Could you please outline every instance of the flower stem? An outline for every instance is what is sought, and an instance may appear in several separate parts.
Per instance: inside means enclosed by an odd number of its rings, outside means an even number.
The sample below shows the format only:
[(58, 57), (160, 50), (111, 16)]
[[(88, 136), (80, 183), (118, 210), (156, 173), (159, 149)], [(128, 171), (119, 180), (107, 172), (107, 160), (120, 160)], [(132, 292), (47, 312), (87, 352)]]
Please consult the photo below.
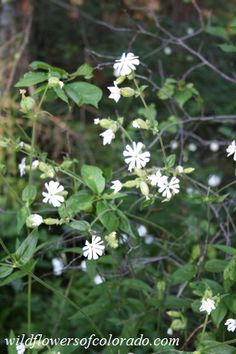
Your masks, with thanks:
[(31, 274), (28, 274), (28, 293), (27, 314), (27, 332), (29, 337), (31, 334), (31, 308), (32, 300), (31, 302), (32, 296), (32, 279)]
[(203, 328), (201, 333), (201, 337), (202, 339), (205, 333), (206, 329), (206, 327), (208, 322), (209, 316), (207, 313), (204, 321)]

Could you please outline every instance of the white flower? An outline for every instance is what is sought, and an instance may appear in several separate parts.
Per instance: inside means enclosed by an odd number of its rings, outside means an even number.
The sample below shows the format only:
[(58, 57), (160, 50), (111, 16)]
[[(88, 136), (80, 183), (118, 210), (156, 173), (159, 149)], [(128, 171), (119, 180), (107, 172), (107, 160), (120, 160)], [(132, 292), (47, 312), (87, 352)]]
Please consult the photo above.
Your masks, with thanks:
[(22, 343), (18, 344), (17, 343), (16, 348), (17, 354), (24, 354), (26, 349), (24, 344)]
[(142, 168), (146, 166), (146, 165), (150, 160), (150, 154), (148, 151), (142, 152), (141, 152), (144, 146), (141, 142), (135, 143), (137, 142), (132, 142), (132, 146), (130, 145), (126, 145), (126, 150), (123, 151), (123, 156), (125, 156), (125, 163), (129, 165), (128, 170), (131, 171), (136, 167), (141, 169)]
[(57, 258), (53, 258), (52, 261), (53, 271), (54, 275), (59, 276), (61, 275), (64, 268), (64, 264), (62, 260), (63, 259)]
[(208, 179), (208, 185), (211, 187), (216, 187), (220, 185), (221, 181), (221, 177), (217, 175), (210, 175)]
[(162, 176), (161, 171), (159, 170), (157, 170), (156, 173), (148, 176), (148, 181), (149, 179), (152, 186), (157, 186), (162, 180), (164, 176)]
[(50, 181), (49, 183), (45, 183), (45, 187), (47, 191), (48, 192), (43, 192), (42, 194), (44, 198), (43, 201), (43, 203), (48, 203), (54, 206), (55, 207), (60, 207), (60, 206), (64, 201), (64, 196), (60, 195), (60, 194), (64, 189), (65, 188), (56, 181)]
[(37, 169), (37, 168), (39, 164), (39, 160), (34, 160), (32, 163), (32, 169)]
[(216, 309), (215, 301), (213, 299), (209, 298), (205, 299), (202, 299), (200, 308), (200, 312), (207, 312), (208, 315), (214, 310)]
[(95, 260), (97, 259), (102, 255), (105, 248), (103, 241), (102, 242), (101, 237), (97, 236), (92, 236), (92, 241), (90, 244), (86, 239), (85, 245), (83, 248), (83, 254), (85, 258), (86, 256), (89, 260), (93, 259)]
[(119, 180), (115, 180), (110, 183), (114, 184), (111, 186), (111, 189), (115, 190), (114, 191), (113, 193), (115, 194), (119, 192), (122, 188), (122, 184)]
[(232, 154), (233, 156), (234, 161), (236, 161), (236, 144), (235, 140), (233, 141), (232, 142), (227, 148), (226, 151), (228, 153), (227, 157), (231, 156)]
[(22, 159), (19, 165), (18, 166), (20, 173), (21, 178), (24, 174), (25, 176), (26, 164), (26, 159), (25, 157), (23, 158)]
[(174, 335), (173, 334), (173, 330), (170, 326), (167, 330), (167, 334), (170, 336)]
[(93, 278), (93, 282), (97, 285), (98, 285), (104, 282), (104, 278), (103, 278), (98, 274)]
[(115, 140), (115, 135), (111, 129), (108, 129), (106, 130), (102, 133), (99, 135), (102, 136), (103, 140), (103, 145), (111, 144), (111, 142), (114, 138)]
[(188, 35), (193, 35), (194, 33), (194, 29), (190, 27), (189, 28), (188, 27), (186, 31)]
[(60, 80), (59, 81), (59, 85), (61, 89), (63, 88), (64, 84), (65, 83)]
[(140, 64), (139, 57), (130, 52), (131, 53), (125, 54), (127, 53), (123, 53), (120, 59), (115, 60), (115, 64), (113, 66), (114, 70), (114, 74), (116, 77), (129, 75), (132, 71), (136, 70), (136, 66), (137, 66)]
[(186, 192), (191, 195), (191, 194), (195, 193), (193, 192), (195, 191), (193, 187), (187, 187)]
[(100, 123), (100, 119), (99, 118), (95, 118), (94, 120), (94, 124), (97, 125)]
[(144, 239), (144, 243), (150, 245), (148, 244), (152, 244), (153, 243), (155, 239), (153, 235), (149, 234), (150, 235), (146, 235)]
[(196, 144), (192, 143), (191, 142), (188, 146), (189, 151), (194, 152), (198, 149), (197, 148)]
[(133, 128), (140, 129), (140, 125), (138, 124), (137, 120), (134, 120), (132, 123)]
[(31, 215), (27, 217), (26, 223), (28, 227), (35, 228), (39, 226), (43, 223), (43, 219), (41, 215), (37, 214), (31, 214)]
[(172, 140), (170, 143), (170, 147), (172, 150), (176, 150), (177, 149), (179, 145), (177, 141), (176, 140)]
[(147, 232), (147, 228), (143, 225), (140, 225), (137, 230), (140, 237), (145, 237), (146, 236), (148, 231)]
[(121, 91), (120, 89), (115, 82), (113, 82), (114, 86), (112, 86), (108, 87), (108, 89), (110, 92), (109, 98), (115, 100), (113, 101), (118, 102), (121, 96)]
[(225, 324), (227, 327), (227, 331), (229, 331), (234, 332), (236, 329), (236, 319), (228, 319), (225, 323)]
[(179, 187), (180, 189), (179, 182), (180, 182), (178, 178), (174, 177), (171, 178), (169, 182), (167, 176), (163, 176), (161, 183), (158, 184), (159, 190), (158, 188), (158, 192), (162, 194), (162, 196), (166, 198), (168, 200), (170, 200), (172, 196), (179, 193)]
[(80, 267), (82, 271), (86, 272), (87, 270), (87, 265), (85, 260), (84, 260), (80, 263)]
[(209, 147), (211, 151), (216, 152), (219, 150), (219, 146), (218, 142), (213, 141), (211, 142)]
[(171, 55), (172, 53), (172, 49), (171, 48), (167, 46), (167, 47), (164, 48), (164, 51), (165, 55)]

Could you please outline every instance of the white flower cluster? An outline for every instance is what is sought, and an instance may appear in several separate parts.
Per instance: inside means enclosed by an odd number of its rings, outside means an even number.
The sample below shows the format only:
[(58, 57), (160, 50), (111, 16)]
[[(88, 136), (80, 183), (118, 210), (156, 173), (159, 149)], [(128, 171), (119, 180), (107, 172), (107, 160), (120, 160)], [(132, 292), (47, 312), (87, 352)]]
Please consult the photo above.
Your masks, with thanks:
[(157, 170), (155, 174), (149, 175), (148, 178), (152, 186), (156, 186), (158, 188), (158, 192), (164, 197), (166, 201), (170, 200), (173, 196), (179, 193), (180, 187), (180, 180), (176, 177), (170, 177), (163, 175), (162, 174), (160, 170)]
[[(214, 299), (210, 298), (203, 298), (201, 301), (201, 305), (199, 309), (201, 313), (202, 312), (206, 312), (208, 315), (212, 314), (210, 313), (216, 309), (216, 303)], [(234, 332), (236, 329), (236, 319), (235, 319), (230, 318), (226, 320), (225, 325), (226, 327), (227, 325), (227, 331)]]

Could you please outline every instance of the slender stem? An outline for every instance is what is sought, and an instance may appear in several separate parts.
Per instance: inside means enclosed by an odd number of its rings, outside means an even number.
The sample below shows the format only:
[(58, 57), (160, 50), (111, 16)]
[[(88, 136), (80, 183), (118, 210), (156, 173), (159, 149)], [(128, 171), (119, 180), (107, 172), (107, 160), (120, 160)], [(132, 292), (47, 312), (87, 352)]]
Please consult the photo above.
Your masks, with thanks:
[[(139, 95), (140, 98), (145, 108), (145, 109), (149, 110), (149, 108), (146, 102), (142, 92), (137, 81), (134, 76), (133, 80), (136, 88), (137, 88)], [(163, 141), (161, 135), (162, 134), (157, 134), (159, 135), (159, 139), (162, 152), (164, 160), (166, 160), (166, 155), (164, 146)]]
[(32, 335), (31, 334), (31, 312), (32, 296), (32, 278), (30, 273), (28, 276), (28, 294), (27, 315), (27, 328), (28, 336)]
[(207, 313), (204, 321), (203, 328), (201, 334), (201, 338), (203, 338), (204, 333), (205, 335), (206, 327), (208, 322), (209, 316)]

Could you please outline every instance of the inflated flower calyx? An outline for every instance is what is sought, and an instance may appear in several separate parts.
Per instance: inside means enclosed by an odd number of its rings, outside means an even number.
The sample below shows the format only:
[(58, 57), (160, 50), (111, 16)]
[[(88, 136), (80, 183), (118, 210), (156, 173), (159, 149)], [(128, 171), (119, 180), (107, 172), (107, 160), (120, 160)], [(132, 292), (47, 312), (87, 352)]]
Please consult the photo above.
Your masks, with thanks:
[(135, 95), (135, 90), (129, 87), (124, 87), (120, 89), (120, 92), (123, 97), (131, 97)]
[[(112, 129), (114, 125), (115, 128), (117, 125), (118, 124), (114, 121), (110, 119), (102, 118), (104, 119), (100, 119), (99, 124), (102, 128), (106, 129), (110, 129), (114, 130)], [(119, 128), (117, 127), (116, 131)]]
[(116, 232), (114, 232), (110, 233), (111, 234), (105, 236), (105, 239), (110, 247), (113, 248), (117, 248), (119, 244), (118, 241)]
[(146, 182), (145, 181), (141, 181), (140, 183), (140, 187), (139, 185), (141, 193), (146, 197), (148, 197), (149, 193), (149, 188)]
[(121, 76), (117, 78), (114, 82), (116, 85), (122, 84), (125, 80), (126, 78), (126, 76)]
[(189, 167), (187, 168), (185, 168), (183, 172), (186, 174), (188, 174), (192, 173), (195, 169), (196, 168)]
[(124, 183), (123, 182), (123, 187), (129, 188), (138, 187), (139, 183), (140, 183), (139, 179), (134, 179), (136, 180), (130, 180)]
[(36, 103), (34, 99), (32, 97), (23, 95), (22, 94), (22, 98), (20, 104), (21, 112), (26, 113), (27, 113), (31, 112), (33, 108), (34, 108)]
[(151, 122), (147, 121), (142, 120), (144, 119), (139, 118), (135, 119), (132, 123), (133, 127), (136, 128), (147, 130), (149, 130), (151, 126), (150, 127), (150, 123)]
[(40, 162), (38, 166), (39, 170), (44, 173), (39, 177), (43, 179), (44, 178), (53, 178), (55, 175), (55, 171), (53, 167), (43, 162)]
[(65, 84), (61, 81), (60, 81), (58, 77), (51, 76), (53, 77), (49, 77), (48, 82), (48, 86), (51, 87), (58, 87), (62, 88), (64, 85)]
[(44, 218), (44, 223), (47, 225), (61, 225), (63, 223), (62, 220), (63, 219), (50, 218), (46, 218), (45, 220)]
[(177, 319), (173, 320), (173, 322), (171, 324), (171, 328), (175, 331), (184, 330), (186, 327), (186, 323), (187, 325), (185, 318), (180, 318), (182, 319)]

